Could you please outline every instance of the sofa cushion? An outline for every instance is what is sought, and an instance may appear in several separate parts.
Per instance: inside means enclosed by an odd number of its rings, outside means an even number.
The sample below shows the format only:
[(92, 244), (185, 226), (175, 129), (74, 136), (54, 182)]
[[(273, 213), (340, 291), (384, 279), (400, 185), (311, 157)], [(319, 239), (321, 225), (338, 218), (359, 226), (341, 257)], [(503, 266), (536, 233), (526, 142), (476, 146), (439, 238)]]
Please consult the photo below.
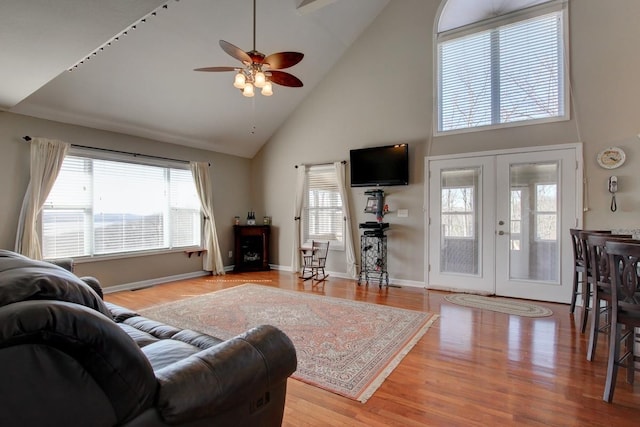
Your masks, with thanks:
[(118, 323), (118, 326), (133, 339), (134, 342), (141, 348), (158, 341), (160, 339), (144, 331), (142, 331), (130, 325), (123, 323)]
[(198, 347), (179, 341), (168, 339), (164, 339), (148, 345), (142, 348), (142, 352), (144, 353), (151, 365), (154, 371), (156, 371), (186, 358), (201, 351)]
[(111, 313), (100, 298), (92, 288), (72, 273), (56, 265), (42, 261), (36, 261), (16, 253), (5, 250), (0, 250), (0, 307), (16, 302), (30, 300), (52, 300), (65, 301), (80, 304), (93, 309), (111, 318)]

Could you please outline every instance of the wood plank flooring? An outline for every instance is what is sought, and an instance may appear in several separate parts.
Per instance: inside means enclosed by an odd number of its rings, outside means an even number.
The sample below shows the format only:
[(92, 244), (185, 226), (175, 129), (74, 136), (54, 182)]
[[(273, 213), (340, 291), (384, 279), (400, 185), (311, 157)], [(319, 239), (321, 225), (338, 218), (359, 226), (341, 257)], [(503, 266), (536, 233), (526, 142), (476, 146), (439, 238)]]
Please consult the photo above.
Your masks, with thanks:
[(609, 405), (602, 400), (606, 371), (606, 339), (600, 340), (595, 362), (586, 361), (587, 336), (580, 334), (578, 324), (580, 311), (577, 307), (575, 317), (570, 315), (568, 305), (545, 303), (554, 313), (551, 317), (533, 319), (462, 307), (447, 303), (443, 298), (447, 293), (407, 287), (380, 289), (376, 286), (357, 286), (355, 281), (330, 277), (324, 285), (313, 286), (288, 272), (269, 271), (212, 276), (160, 285), (140, 290), (106, 294), (105, 300), (136, 310), (162, 303), (235, 286), (249, 282), (304, 292), (436, 313), (441, 316), (367, 403), (362, 404), (292, 379), (289, 383), (283, 426), (510, 426), (640, 426), (640, 386), (625, 383), (625, 371), (621, 368), (613, 403)]

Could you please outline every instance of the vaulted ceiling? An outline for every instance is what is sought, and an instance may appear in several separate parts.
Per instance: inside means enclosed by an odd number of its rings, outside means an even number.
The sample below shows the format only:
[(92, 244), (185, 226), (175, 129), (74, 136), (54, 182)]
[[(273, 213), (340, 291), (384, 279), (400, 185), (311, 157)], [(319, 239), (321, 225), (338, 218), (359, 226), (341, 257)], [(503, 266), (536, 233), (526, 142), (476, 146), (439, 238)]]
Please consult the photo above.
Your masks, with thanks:
[(220, 49), (219, 40), (225, 40), (248, 52), (253, 48), (252, 0), (55, 0), (5, 0), (0, 3), (0, 51), (3, 57), (0, 72), (0, 110), (101, 129), (251, 158), (322, 79), (355, 40), (383, 9), (389, 0), (257, 0), (256, 49), (266, 54), (283, 51), (297, 51), (305, 54), (303, 61), (286, 70), (303, 80), (304, 88), (291, 88), (274, 85), (274, 96), (246, 98), (232, 86), (234, 73), (198, 73), (193, 68), (212, 66), (236, 66), (240, 63)]

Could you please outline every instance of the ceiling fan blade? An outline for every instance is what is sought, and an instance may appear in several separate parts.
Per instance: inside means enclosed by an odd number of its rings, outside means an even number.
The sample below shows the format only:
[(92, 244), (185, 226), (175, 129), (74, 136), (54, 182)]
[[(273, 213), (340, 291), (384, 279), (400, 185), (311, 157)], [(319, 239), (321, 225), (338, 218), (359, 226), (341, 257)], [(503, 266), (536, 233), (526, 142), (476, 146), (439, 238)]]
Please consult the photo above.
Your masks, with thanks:
[(234, 71), (238, 69), (237, 67), (221, 66), (219, 67), (207, 67), (194, 69), (194, 71), (217, 72), (219, 72)]
[(274, 70), (270, 70), (268, 73), (270, 74), (269, 80), (274, 83), (284, 86), (293, 87), (303, 87), (303, 82), (296, 77), (288, 73)]
[(268, 56), (264, 59), (264, 63), (269, 65), (269, 69), (284, 69), (295, 65), (300, 62), (304, 58), (304, 54), (297, 52), (278, 52), (280, 53), (275, 53)]
[(220, 39), (219, 43), (221, 47), (226, 53), (244, 63), (251, 64), (251, 58), (246, 52), (234, 45), (230, 43)]

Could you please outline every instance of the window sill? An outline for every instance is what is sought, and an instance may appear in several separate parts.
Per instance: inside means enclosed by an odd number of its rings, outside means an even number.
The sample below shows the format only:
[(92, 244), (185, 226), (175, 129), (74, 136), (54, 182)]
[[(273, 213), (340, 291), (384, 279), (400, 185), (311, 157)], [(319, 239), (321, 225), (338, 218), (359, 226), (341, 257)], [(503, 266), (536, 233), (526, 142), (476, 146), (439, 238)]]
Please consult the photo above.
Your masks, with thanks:
[(155, 250), (125, 253), (120, 253), (104, 255), (87, 256), (77, 257), (71, 257), (74, 261), (75, 264), (89, 263), (96, 262), (118, 260), (123, 259), (144, 257), (181, 253), (196, 253), (205, 249), (196, 247), (192, 248), (182, 248), (160, 250)]

